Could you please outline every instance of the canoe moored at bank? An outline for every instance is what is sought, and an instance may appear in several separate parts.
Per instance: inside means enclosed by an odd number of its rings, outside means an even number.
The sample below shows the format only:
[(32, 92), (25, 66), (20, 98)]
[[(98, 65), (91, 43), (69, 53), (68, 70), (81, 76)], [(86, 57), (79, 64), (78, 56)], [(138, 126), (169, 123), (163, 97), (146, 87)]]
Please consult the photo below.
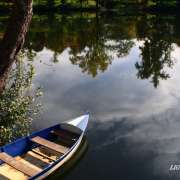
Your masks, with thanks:
[(0, 179), (11, 179), (15, 180), (36, 179), (43, 179), (52, 173), (60, 167), (66, 162), (70, 159), (77, 150), (80, 145), (87, 127), (89, 119), (89, 114), (84, 115), (67, 122), (58, 124), (42, 130), (33, 133), (29, 136), (21, 138), (15, 141), (0, 148)]

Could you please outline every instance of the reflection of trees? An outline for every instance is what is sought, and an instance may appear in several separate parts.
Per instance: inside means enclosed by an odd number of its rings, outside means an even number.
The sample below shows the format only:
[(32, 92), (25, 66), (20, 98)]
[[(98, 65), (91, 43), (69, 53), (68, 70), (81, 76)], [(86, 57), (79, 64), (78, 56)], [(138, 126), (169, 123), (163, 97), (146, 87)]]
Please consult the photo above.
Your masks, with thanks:
[(93, 46), (88, 48), (89, 49), (85, 50), (80, 54), (72, 55), (70, 59), (72, 63), (72, 64), (79, 65), (83, 72), (87, 72), (87, 73), (92, 75), (94, 77), (97, 75), (99, 70), (103, 72), (107, 69), (108, 65), (111, 64), (112, 60), (111, 56), (109, 56), (106, 52), (106, 50), (103, 45), (97, 44)]
[(173, 63), (170, 56), (172, 48), (171, 44), (175, 43), (179, 44), (179, 17), (150, 15), (136, 16), (105, 16), (86, 15), (82, 14), (80, 15), (67, 16), (67, 15), (42, 16), (36, 17), (37, 21), (33, 21), (32, 31), (30, 35), (31, 40), (27, 47), (36, 51), (42, 50), (44, 46), (54, 51), (54, 62), (58, 61), (57, 56), (61, 53), (68, 47), (70, 48), (71, 62), (74, 64), (79, 66), (83, 71), (95, 76), (97, 75), (99, 71), (104, 71), (112, 61), (113, 58), (108, 55), (112, 54), (117, 56), (120, 58), (128, 55), (134, 44), (133, 39), (138, 38), (136, 39), (144, 40), (144, 46), (140, 47), (142, 59), (142, 62), (136, 63), (136, 67), (138, 70), (138, 77), (142, 79), (149, 78), (151, 79), (156, 87), (161, 79), (167, 79), (169, 76), (166, 71), (166, 66), (171, 67)]
[[(123, 57), (129, 54), (130, 49), (131, 49), (134, 44), (133, 41), (127, 40), (122, 40), (121, 34), (117, 32), (117, 34), (112, 31), (111, 26), (104, 31), (105, 29), (105, 24), (103, 20), (104, 19), (99, 18), (98, 15), (97, 15), (95, 20), (92, 25), (93, 29), (92, 28), (91, 34), (86, 37), (82, 38), (87, 40), (82, 44), (86, 44), (85, 45), (82, 50), (78, 51), (74, 51), (74, 49), (70, 50), (71, 57), (70, 59), (73, 64), (77, 65), (81, 68), (83, 72), (86, 72), (94, 77), (98, 74), (99, 71), (104, 72), (112, 62), (113, 58), (111, 54), (115, 54), (119, 57)], [(114, 43), (109, 43), (108, 40), (112, 40), (113, 42)], [(118, 31), (119, 32), (117, 27), (116, 32)], [(110, 36), (113, 39), (109, 39)]]
[(156, 87), (158, 86), (160, 78), (161, 79), (165, 79), (169, 78), (169, 74), (165, 71), (165, 67), (172, 67), (173, 63), (171, 59), (171, 57), (172, 45), (167, 42), (163, 40), (161, 40), (157, 41), (152, 39), (150, 40), (145, 40), (144, 45), (145, 46), (140, 47), (141, 52), (142, 60), (139, 64), (138, 61), (135, 65), (138, 71), (138, 72), (137, 76), (142, 79), (147, 79), (151, 78), (154, 85)]
[[(179, 35), (178, 26), (179, 24), (178, 17), (149, 15), (139, 16), (125, 16), (113, 17), (89, 15), (85, 15), (75, 15), (71, 16), (63, 15), (45, 16), (37, 17), (37, 21), (34, 22), (32, 28), (32, 32), (30, 33), (31, 43), (27, 44), (27, 47), (36, 51), (42, 50), (44, 46), (54, 51), (54, 62), (58, 62), (57, 56), (61, 53), (68, 47), (70, 48), (71, 60), (73, 64), (78, 65), (83, 71), (88, 73), (93, 76), (97, 75), (98, 71), (103, 71), (107, 68), (107, 64), (111, 64), (113, 58), (108, 55), (112, 54), (117, 56), (120, 58), (128, 55), (135, 42), (133, 39), (137, 38), (144, 41), (144, 46), (140, 47), (142, 58), (143, 58), (142, 63), (137, 63), (135, 67), (139, 70), (138, 77), (143, 79), (146, 78), (151, 78), (155, 86), (157, 86), (160, 79), (167, 79), (168, 75), (165, 71), (166, 66), (172, 65), (170, 54), (172, 49), (171, 44), (175, 43), (179, 44)], [(44, 26), (41, 27), (42, 23)], [(104, 61), (104, 64), (101, 62)]]
[[(112, 61), (112, 57), (110, 54), (114, 53), (119, 57), (123, 57), (129, 54), (130, 50), (134, 44), (132, 40), (126, 40), (126, 38), (130, 33), (129, 28), (127, 28), (125, 23), (131, 23), (122, 17), (120, 21), (121, 21), (120, 26), (117, 26), (115, 21), (110, 20), (106, 22), (106, 18), (100, 17), (96, 14), (76, 14), (72, 16), (64, 15), (59, 15), (55, 14), (50, 16), (36, 16), (36, 20), (32, 22), (31, 30), (29, 34), (30, 39), (26, 42), (26, 46), (30, 52), (41, 51), (45, 47), (54, 51), (54, 56), (53, 62), (58, 62), (57, 56), (63, 52), (66, 48), (70, 48), (70, 59), (73, 64), (77, 65), (81, 68), (83, 72), (86, 72), (94, 77), (99, 73), (97, 72), (105, 71)], [(116, 43), (110, 44), (107, 42), (111, 40)], [(128, 33), (126, 32), (128, 29)]]
[(147, 26), (143, 25), (146, 27), (146, 30), (142, 30), (141, 33), (143, 32), (146, 36), (143, 46), (140, 46), (142, 61), (135, 64), (135, 68), (136, 67), (138, 71), (137, 76), (142, 79), (148, 79), (150, 78), (155, 87), (157, 87), (159, 83), (160, 79), (166, 79), (170, 77), (166, 70), (167, 67), (172, 67), (173, 65), (173, 61), (171, 57), (171, 53), (173, 49), (171, 39), (167, 39), (167, 38), (170, 34), (168, 33), (171, 32), (172, 27), (166, 22), (162, 23), (161, 20), (156, 17), (154, 20), (154, 18), (146, 24)]
[(71, 56), (70, 59), (72, 63), (73, 64), (77, 65), (81, 68), (83, 72), (86, 72), (94, 77), (98, 74), (98, 71), (104, 72), (107, 68), (110, 63), (111, 65), (112, 59), (113, 58), (109, 55), (108, 54), (107, 49), (105, 43), (106, 39), (107, 38), (103, 36), (102, 29), (103, 26), (102, 25), (99, 21), (99, 19), (96, 15), (96, 18), (92, 25), (93, 25), (93, 29), (91, 30), (91, 34), (86, 37), (83, 38), (87, 40), (83, 43), (83, 49), (74, 49), (72, 46), (70, 53)]
[(134, 45), (135, 43), (133, 41), (129, 40), (121, 40), (117, 41), (114, 45), (108, 45), (108, 49), (112, 51), (116, 52), (116, 53), (119, 58), (124, 57), (128, 55), (131, 49)]

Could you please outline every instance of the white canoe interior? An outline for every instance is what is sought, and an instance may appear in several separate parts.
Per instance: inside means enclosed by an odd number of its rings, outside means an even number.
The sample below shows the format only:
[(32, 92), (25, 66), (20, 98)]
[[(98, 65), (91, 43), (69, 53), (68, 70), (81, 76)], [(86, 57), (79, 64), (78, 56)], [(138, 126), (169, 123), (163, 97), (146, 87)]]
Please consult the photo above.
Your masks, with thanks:
[(66, 122), (69, 124), (77, 127), (83, 131), (84, 132), (85, 131), (88, 124), (89, 118), (89, 114), (85, 114), (87, 115), (84, 115), (72, 120), (73, 121)]
[[(42, 171), (48, 165), (53, 163), (54, 162), (66, 153), (72, 145), (73, 144), (77, 141), (80, 135), (73, 132), (67, 133), (65, 133), (60, 130), (50, 132), (57, 136), (62, 138), (57, 138), (55, 142), (50, 141), (41, 137), (37, 136), (31, 139), (31, 141), (38, 144), (39, 146), (32, 149), (24, 154), (20, 156), (12, 157), (6, 153), (1, 151), (0, 155), (0, 159), (4, 162), (0, 166), (0, 180), (5, 180), (9, 179), (16, 180), (24, 180), (29, 178)], [(82, 132), (85, 130), (88, 122), (89, 115), (85, 115), (68, 122), (68, 124), (78, 127), (82, 130)]]

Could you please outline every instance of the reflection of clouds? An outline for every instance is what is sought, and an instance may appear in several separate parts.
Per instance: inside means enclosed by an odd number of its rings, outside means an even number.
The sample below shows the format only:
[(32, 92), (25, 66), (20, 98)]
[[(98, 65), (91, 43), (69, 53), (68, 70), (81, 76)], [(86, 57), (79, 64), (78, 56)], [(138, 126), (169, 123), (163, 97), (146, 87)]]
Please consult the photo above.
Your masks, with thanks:
[[(52, 68), (44, 67), (42, 64), (36, 63), (39, 75), (36, 80), (39, 84), (43, 84), (44, 88), (47, 90), (48, 94), (45, 94), (47, 98), (45, 102), (49, 110), (57, 112), (61, 108), (63, 112), (68, 110), (72, 111), (76, 112), (80, 113), (85, 110), (89, 110), (96, 114), (96, 118), (104, 121), (116, 117), (137, 117), (141, 118), (152, 114), (157, 114), (169, 109), (169, 107), (176, 105), (177, 101), (175, 97), (171, 95), (172, 91), (167, 88), (168, 84), (160, 86), (158, 90), (154, 90), (152, 86), (148, 81), (136, 80), (134, 64), (139, 57), (138, 48), (136, 45), (132, 50), (129, 56), (120, 61), (116, 60), (105, 73), (94, 79), (90, 79), (87, 75), (81, 73), (78, 67), (71, 65), (68, 59), (68, 50), (63, 52), (59, 57), (62, 60)], [(51, 56), (51, 51), (44, 50), (37, 59), (43, 59), (44, 62), (48, 61)]]
[[(128, 141), (131, 141), (131, 143), (142, 142), (147, 145), (147, 147), (143, 146), (139, 147), (143, 151), (147, 148), (152, 150), (153, 152), (154, 148), (154, 147), (149, 146), (149, 144), (155, 143), (156, 149), (155, 147), (156, 152), (161, 153), (178, 153), (180, 150), (180, 133), (179, 129), (180, 125), (179, 119), (180, 113), (178, 112), (174, 109), (173, 109), (166, 112), (165, 113), (152, 116), (151, 116), (147, 118), (146, 116), (146, 122), (144, 119), (128, 118), (123, 118), (120, 120), (115, 119), (106, 121), (109, 123), (104, 122), (102, 126), (101, 123), (98, 127), (96, 124), (96, 129), (99, 130), (107, 131), (110, 129), (116, 129), (111, 131), (113, 132), (109, 134), (108, 138), (104, 143), (103, 141), (102, 146), (112, 144), (123, 138), (128, 138)], [(98, 148), (100, 148), (100, 146), (98, 143)]]
[[(180, 161), (180, 129), (180, 113), (179, 109), (180, 105), (179, 97), (180, 87), (178, 83), (180, 80), (180, 62), (177, 62), (172, 70), (169, 70), (171, 78), (165, 81), (161, 81), (158, 88), (154, 89), (153, 85), (146, 80), (138, 80), (136, 77), (136, 71), (134, 65), (139, 59), (139, 51), (138, 46), (134, 46), (131, 51), (128, 57), (118, 59), (111, 64), (106, 72), (92, 79), (86, 74), (82, 74), (80, 69), (76, 66), (71, 64), (69, 60), (68, 50), (65, 50), (62, 54), (58, 56), (59, 63), (55, 64), (51, 63), (53, 67), (48, 67), (37, 61), (40, 59), (45, 63), (49, 63), (53, 53), (45, 49), (37, 57), (35, 63), (37, 76), (34, 82), (37, 86), (42, 85), (44, 92), (43, 104), (46, 109), (41, 119), (45, 119), (42, 124), (42, 120), (37, 121), (35, 125), (37, 128), (47, 126), (79, 115), (84, 111), (88, 110), (92, 113), (90, 121), (88, 134), (89, 140), (92, 145), (91, 148), (95, 154), (91, 156), (99, 156), (99, 152), (107, 158), (107, 161), (112, 161), (112, 156), (107, 157), (106, 153), (112, 148), (112, 152), (118, 156), (119, 161), (123, 161), (123, 157), (127, 162), (125, 163), (129, 165), (134, 161), (138, 163), (144, 162), (145, 171), (150, 171), (156, 176), (163, 175), (167, 175), (169, 166), (169, 162), (175, 160)], [(180, 50), (176, 46), (173, 56), (177, 58), (180, 54)], [(141, 173), (141, 167), (137, 167), (137, 172)], [(149, 170), (149, 165), (152, 169)]]
[[(174, 121), (167, 121), (163, 122), (163, 120), (160, 115), (153, 119), (148, 118), (146, 122), (138, 122), (137, 119), (122, 119), (118, 121), (109, 120), (103, 123), (94, 123), (94, 128), (92, 125), (92, 129), (89, 130), (89, 134), (90, 142), (94, 145), (92, 148), (92, 153), (103, 153), (104, 149), (112, 148), (118, 145), (122, 148), (120, 149), (114, 149), (114, 153), (117, 155), (117, 159), (120, 155), (122, 161), (124, 160), (123, 157), (125, 156), (127, 161), (130, 163), (135, 160), (138, 164), (145, 162), (144, 166), (145, 170), (143, 171), (150, 171), (151, 176), (159, 176), (168, 178), (167, 175), (169, 175), (169, 168), (172, 163), (180, 164), (180, 155), (179, 157), (180, 149), (180, 134), (179, 129), (180, 125), (178, 121), (178, 123), (174, 124), (179, 116), (180, 116), (179, 112), (174, 116), (172, 111), (170, 115), (168, 111), (167, 115), (176, 120)], [(141, 171), (141, 166), (139, 170), (136, 166), (137, 171)], [(94, 136), (98, 137), (96, 141)]]

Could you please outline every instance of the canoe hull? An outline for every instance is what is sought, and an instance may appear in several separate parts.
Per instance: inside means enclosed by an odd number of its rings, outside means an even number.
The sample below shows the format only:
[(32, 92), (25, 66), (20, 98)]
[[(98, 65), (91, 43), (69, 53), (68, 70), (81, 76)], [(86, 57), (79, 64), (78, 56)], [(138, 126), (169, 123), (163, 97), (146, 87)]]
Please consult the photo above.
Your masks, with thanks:
[(63, 160), (62, 160), (48, 171), (40, 176), (41, 177), (37, 178), (35, 179), (41, 180), (47, 177), (58, 169), (68, 161), (69, 161), (69, 160), (75, 153), (78, 149), (81, 144), (83, 137), (83, 133), (80, 138), (79, 139), (79, 140), (74, 148), (68, 153), (66, 157), (65, 156)]
[(54, 172), (68, 161), (75, 153), (78, 149), (81, 144), (84, 134), (88, 124), (89, 118), (89, 114), (86, 114), (70, 121), (64, 123), (64, 124), (68, 124), (75, 127), (79, 128), (82, 132), (78, 140), (77, 141), (71, 148), (68, 152), (63, 158), (63, 159), (56, 164), (55, 164), (47, 171), (43, 173), (39, 176), (34, 178), (33, 177), (29, 179), (36, 179), (40, 180), (45, 178), (47, 177)]
[[(39, 131), (33, 133), (29, 136), (21, 138), (0, 148), (0, 154), (3, 155), (0, 160), (0, 165), (6, 164), (10, 165), (14, 162), (12, 167), (29, 176), (28, 180), (40, 179), (44, 179), (59, 168), (69, 160), (75, 153), (78, 149), (81, 144), (89, 119), (89, 113), (72, 120), (65, 123), (61, 123)], [(42, 166), (42, 172), (39, 168), (36, 172), (28, 171), (28, 175), (24, 169), (18, 169), (20, 165), (24, 166), (24, 164), (15, 159), (19, 156), (25, 163), (25, 159), (22, 159), (29, 153), (37, 153), (43, 157), (47, 157), (51, 160), (51, 155), (43, 154), (43, 151), (36, 152), (39, 147), (45, 147), (50, 150), (54, 150), (60, 154), (57, 159), (53, 159), (54, 163), (50, 163), (45, 166)], [(63, 136), (67, 141), (70, 137), (71, 144), (66, 147), (61, 144), (56, 144), (55, 142), (58, 137), (60, 137), (60, 140), (63, 140)], [(25, 169), (31, 169), (29, 165), (36, 165), (35, 161), (29, 161), (29, 159), (27, 163), (33, 163), (28, 165), (26, 164)], [(11, 157), (12, 161), (6, 160), (2, 159), (4, 155)], [(5, 176), (9, 173), (7, 172)], [(16, 161), (16, 165), (15, 164)]]

